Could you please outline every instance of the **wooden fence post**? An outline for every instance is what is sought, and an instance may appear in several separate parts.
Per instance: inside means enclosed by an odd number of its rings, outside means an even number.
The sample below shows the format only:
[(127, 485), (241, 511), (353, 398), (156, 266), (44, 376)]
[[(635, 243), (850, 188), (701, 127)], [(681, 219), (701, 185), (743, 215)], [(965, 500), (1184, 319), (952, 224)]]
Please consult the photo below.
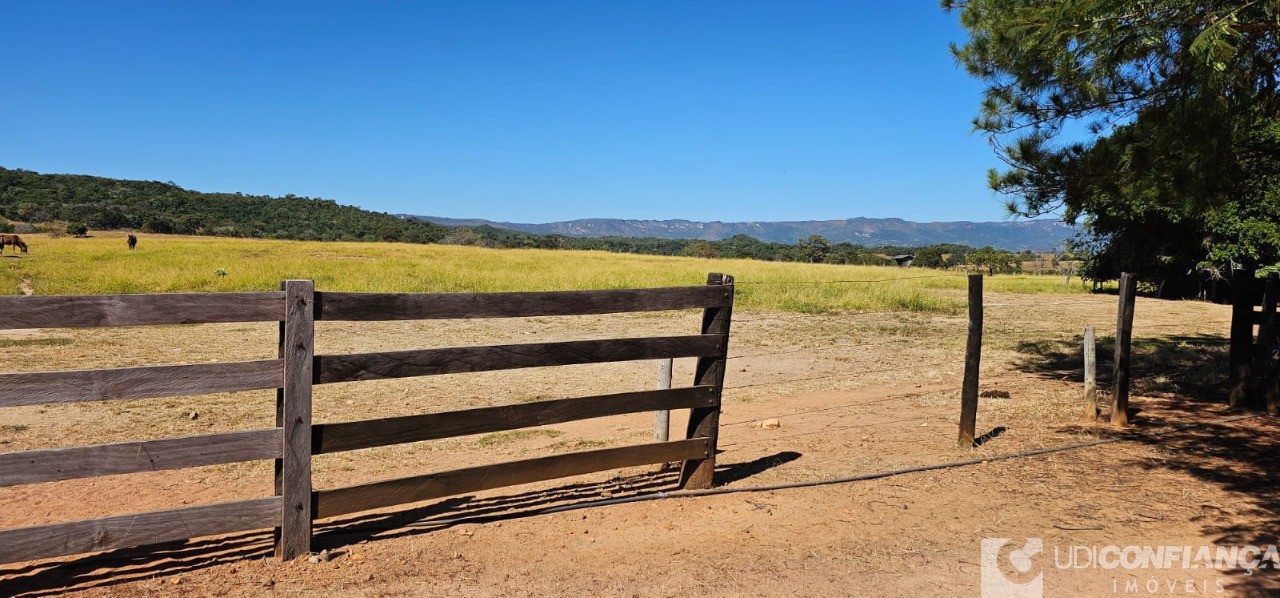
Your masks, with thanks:
[(277, 461), (276, 490), (282, 498), (281, 526), (277, 538), (276, 553), (281, 559), (289, 560), (310, 552), (312, 527), (311, 451), (312, 447), (312, 389), (314, 358), (314, 282), (309, 280), (291, 280), (281, 283), (285, 293), (285, 319), (281, 324), (280, 355), (284, 360), (284, 378), (282, 386), (278, 391), (277, 422), (283, 429), (283, 458)]
[(1083, 351), (1084, 369), (1084, 392), (1085, 404), (1084, 415), (1086, 421), (1096, 421), (1098, 415), (1097, 402), (1096, 363), (1096, 343), (1094, 326), (1090, 325), (1084, 329)]
[(1257, 370), (1262, 394), (1264, 398), (1268, 415), (1280, 415), (1280, 374), (1277, 367), (1277, 336), (1280, 332), (1277, 328), (1277, 295), (1280, 291), (1280, 283), (1274, 273), (1267, 278), (1264, 286), (1263, 303), (1257, 346), (1258, 363)]
[(1133, 321), (1136, 297), (1136, 275), (1132, 273), (1122, 273), (1120, 279), (1115, 347), (1114, 384), (1111, 424), (1125, 426), (1129, 424), (1127, 411), (1130, 387), (1130, 361)]
[(702, 334), (722, 335), (720, 353), (716, 356), (698, 358), (694, 384), (715, 386), (715, 405), (691, 409), (686, 438), (690, 439), (704, 437), (709, 439), (708, 452), (705, 458), (684, 461), (680, 475), (680, 487), (692, 489), (711, 488), (713, 481), (718, 433), (718, 425), (732, 312), (732, 299), (734, 291), (734, 280), (732, 276), (715, 273), (709, 273), (706, 285), (724, 285), (730, 301), (726, 307), (706, 308), (703, 315)]
[(976, 418), (979, 395), (979, 381), (983, 320), (983, 275), (978, 272), (968, 275), (968, 334), (965, 359), (958, 444), (960, 448), (973, 448), (976, 434)]
[[(670, 418), (670, 410), (661, 410), (655, 412), (655, 420), (654, 437), (657, 442), (666, 442), (669, 440)], [(673, 366), (673, 358), (668, 358), (659, 361), (656, 388), (660, 390), (670, 389), (672, 384)]]
[(1230, 333), (1229, 366), (1229, 383), (1230, 387), (1229, 404), (1231, 408), (1244, 408), (1251, 402), (1250, 397), (1253, 378), (1254, 340), (1254, 307), (1256, 278), (1252, 271), (1238, 271), (1232, 278), (1232, 294), (1233, 306)]

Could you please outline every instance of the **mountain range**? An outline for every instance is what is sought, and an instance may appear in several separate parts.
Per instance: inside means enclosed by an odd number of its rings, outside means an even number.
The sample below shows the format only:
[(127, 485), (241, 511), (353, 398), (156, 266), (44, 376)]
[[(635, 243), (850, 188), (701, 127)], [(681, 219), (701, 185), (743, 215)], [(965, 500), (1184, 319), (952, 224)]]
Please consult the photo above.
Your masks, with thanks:
[(840, 220), (762, 222), (702, 222), (683, 220), (584, 219), (538, 224), (499, 222), (480, 219), (460, 219), (429, 216), (405, 216), (410, 218), (448, 226), (489, 226), (543, 235), (552, 234), (575, 237), (645, 237), (675, 239), (719, 240), (742, 234), (764, 241), (790, 244), (816, 234), (833, 243), (848, 242), (865, 246), (921, 246), (950, 243), (979, 247), (988, 246), (1012, 251), (1061, 249), (1064, 241), (1074, 236), (1079, 229), (1058, 220), (1031, 220), (1000, 222), (913, 222), (895, 218), (855, 218)]

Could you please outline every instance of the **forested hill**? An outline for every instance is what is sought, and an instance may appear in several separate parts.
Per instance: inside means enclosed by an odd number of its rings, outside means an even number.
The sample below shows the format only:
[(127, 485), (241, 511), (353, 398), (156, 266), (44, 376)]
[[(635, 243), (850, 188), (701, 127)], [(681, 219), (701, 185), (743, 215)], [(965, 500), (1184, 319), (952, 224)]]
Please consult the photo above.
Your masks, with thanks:
[(922, 243), (911, 246), (888, 245), (868, 246), (846, 242), (830, 242), (818, 233), (786, 242), (765, 242), (744, 234), (713, 241), (690, 239), (622, 236), (577, 237), (560, 234), (538, 234), (480, 224), (469, 226), (449, 226), (339, 205), (331, 200), (290, 196), (280, 198), (229, 193), (203, 193), (182, 188), (170, 182), (132, 181), (82, 175), (44, 174), (0, 167), (0, 230), (39, 231), (132, 229), (144, 232), (306, 240), (381, 241), (467, 245), (497, 248), (531, 248), (597, 250), (614, 252), (850, 264), (892, 264), (891, 255), (916, 252), (919, 266), (942, 267), (976, 263), (992, 271), (1015, 271), (1024, 257), (986, 247), (980, 250), (954, 244)]
[(31, 223), (59, 221), (85, 224), (91, 229), (137, 229), (145, 232), (311, 240), (348, 240), (424, 242), (439, 241), (451, 232), (452, 228), (338, 204), (332, 200), (287, 196), (280, 198), (232, 193), (205, 193), (184, 189), (172, 183), (122, 180), (82, 175), (48, 174), (0, 167), (0, 215), (10, 220)]

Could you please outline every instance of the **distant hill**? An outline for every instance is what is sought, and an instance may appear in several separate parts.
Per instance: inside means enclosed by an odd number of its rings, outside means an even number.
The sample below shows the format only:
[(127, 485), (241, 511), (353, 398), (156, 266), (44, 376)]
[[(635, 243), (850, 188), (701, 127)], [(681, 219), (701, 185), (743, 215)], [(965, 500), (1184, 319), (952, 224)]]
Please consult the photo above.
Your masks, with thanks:
[(542, 235), (557, 234), (572, 237), (640, 237), (674, 239), (720, 240), (744, 234), (766, 242), (790, 244), (815, 234), (822, 236), (832, 243), (846, 242), (864, 246), (892, 246), (915, 247), (949, 243), (980, 247), (987, 246), (1012, 251), (1061, 249), (1063, 241), (1077, 233), (1076, 228), (1056, 220), (1001, 222), (912, 222), (894, 218), (854, 218), (843, 220), (766, 222), (699, 222), (684, 220), (587, 219), (537, 224), (498, 222), (476, 219), (457, 219), (429, 216), (408, 216), (412, 218), (447, 226), (489, 226)]
[(170, 182), (125, 180), (75, 174), (43, 174), (32, 171), (0, 167), (0, 217), (25, 223), (70, 222), (85, 224), (90, 230), (127, 229), (148, 232), (310, 240), (437, 242), (450, 233), (450, 229), (431, 223), (407, 220), (391, 215), (338, 204), (331, 200), (290, 196), (280, 198), (229, 193), (206, 193), (185, 189)]
[(1010, 251), (1058, 249), (1074, 228), (1051, 221), (914, 223), (898, 219), (859, 218), (829, 221), (709, 223), (680, 220), (630, 220), (594, 219), (542, 224), (524, 224), (414, 216), (400, 216), (374, 212), (320, 198), (255, 196), (238, 193), (208, 193), (185, 189), (170, 182), (124, 180), (74, 174), (48, 174), (0, 167), (0, 229), (53, 230), (53, 223), (82, 223), (91, 230), (126, 229), (146, 232), (314, 240), (394, 241), (484, 246), (597, 250), (665, 255), (718, 255), (770, 260), (807, 261), (814, 259), (796, 241), (818, 234), (830, 241), (832, 250), (821, 258), (831, 263), (878, 263), (877, 254), (910, 252), (913, 248), (935, 245), (989, 246)]

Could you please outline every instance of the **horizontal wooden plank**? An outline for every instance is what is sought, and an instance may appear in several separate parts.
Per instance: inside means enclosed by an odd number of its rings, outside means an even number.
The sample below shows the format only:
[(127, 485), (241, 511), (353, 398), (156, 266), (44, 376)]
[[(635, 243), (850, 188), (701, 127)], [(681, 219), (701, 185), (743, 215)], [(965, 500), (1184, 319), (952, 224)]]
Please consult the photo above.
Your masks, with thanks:
[(323, 518), (396, 505), (417, 502), (462, 494), (619, 468), (708, 457), (709, 441), (705, 437), (686, 440), (589, 451), (475, 467), (316, 492), (315, 517)]
[(283, 379), (283, 359), (255, 361), (87, 370), (78, 370), (0, 374), (0, 407), (89, 401), (163, 397), (278, 388)]
[(731, 302), (731, 294), (723, 287), (696, 286), (661, 288), (611, 290), (500, 293), (428, 293), (406, 294), (329, 292), (316, 293), (316, 320), (392, 320), (490, 318), (599, 314), (650, 311), (657, 311), (726, 306)]
[(115, 516), (65, 523), (0, 530), (0, 564), (146, 545), (258, 529), (272, 528), (279, 524), (281, 501), (279, 497), (265, 498)]
[(0, 329), (95, 327), (237, 322), (276, 321), (284, 319), (284, 296), (282, 292), (252, 293), (158, 294), (79, 296), (0, 296)]
[(235, 462), (280, 458), (282, 453), (282, 434), (279, 428), (270, 428), (177, 438), (18, 452), (0, 453), (0, 487), (89, 477), (184, 468)]
[(596, 340), (417, 350), (365, 354), (316, 356), (315, 383), (327, 383), (538, 367), (637, 360), (717, 355), (721, 351), (722, 337), (718, 335), (684, 336)]
[(716, 404), (716, 388), (709, 386), (692, 387), (625, 393), (538, 402), (361, 421), (317, 425), (313, 427), (313, 455), (366, 448), (517, 429), (628, 413), (712, 406)]

